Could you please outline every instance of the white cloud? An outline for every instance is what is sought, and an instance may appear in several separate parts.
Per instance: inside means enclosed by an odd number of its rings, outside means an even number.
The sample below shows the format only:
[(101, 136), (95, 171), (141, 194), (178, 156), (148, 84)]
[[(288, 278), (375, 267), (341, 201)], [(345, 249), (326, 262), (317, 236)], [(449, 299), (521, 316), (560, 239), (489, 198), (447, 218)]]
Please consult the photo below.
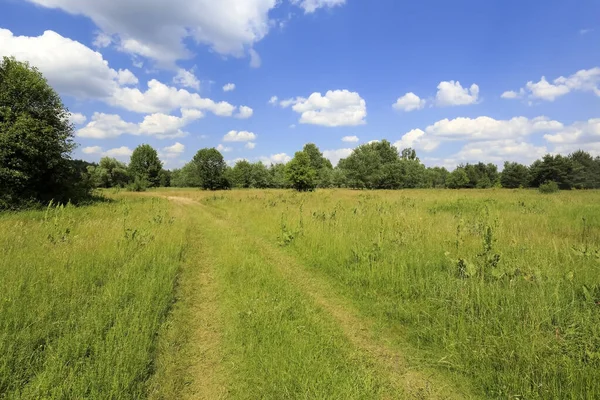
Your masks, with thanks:
[(219, 144), (216, 148), (218, 151), (223, 152), (229, 152), (233, 150), (231, 147), (227, 147), (222, 144)]
[(127, 110), (142, 113), (151, 113), (160, 112), (167, 113), (180, 107), (191, 108), (210, 111), (219, 116), (232, 116), (236, 107), (226, 102), (221, 102), (217, 103), (210, 99), (202, 98), (198, 93), (191, 93), (184, 89), (178, 89), (166, 85), (152, 78), (148, 83), (148, 88), (144, 93), (136, 88), (119, 88), (108, 101), (112, 105), (121, 107)]
[(501, 98), (506, 99), (519, 99), (524, 97), (525, 93), (524, 89), (520, 89), (519, 92), (513, 91), (508, 91), (504, 92), (501, 96)]
[[(301, 98), (300, 97), (296, 99), (292, 98), (280, 101), (280, 106), (283, 108), (287, 108), (301, 100), (304, 101), (307, 99)], [(276, 100), (276, 97), (275, 98)]]
[(193, 72), (194, 71), (183, 69), (184, 68), (179, 68), (177, 73), (173, 79), (174, 83), (182, 87), (187, 87), (192, 88), (196, 90), (200, 90), (200, 82)]
[(130, 157), (133, 151), (129, 147), (124, 146), (117, 148), (110, 149), (106, 151), (103, 151), (102, 147), (98, 146), (94, 146), (90, 147), (86, 147), (82, 149), (82, 153), (89, 155), (97, 155), (109, 157), (123, 158)]
[(591, 144), (600, 142), (600, 117), (582, 122), (577, 122), (569, 126), (564, 129), (553, 134), (547, 134), (543, 137), (550, 143), (565, 146), (569, 145), (586, 147)]
[(107, 98), (122, 84), (137, 84), (137, 78), (128, 70), (117, 71), (109, 67), (107, 62), (100, 53), (94, 51), (80, 43), (64, 37), (52, 31), (46, 31), (40, 36), (35, 37), (19, 36), (14, 36), (10, 30), (0, 29), (0, 56), (14, 56), (17, 60), (29, 62), (40, 70), (48, 81), (59, 93), (81, 98)]
[(277, 104), (278, 100), (278, 97), (276, 96), (272, 96), (269, 101), (268, 103), (272, 105), (273, 105)]
[(249, 51), (250, 59), (250, 67), (253, 68), (258, 68), (262, 65), (262, 61), (260, 56), (254, 49), (250, 49)]
[(537, 99), (547, 101), (552, 101), (573, 91), (593, 92), (600, 97), (600, 67), (596, 67), (588, 70), (581, 70), (568, 77), (561, 76), (549, 82), (544, 75), (539, 82), (528, 81), (525, 88), (521, 88), (519, 92), (519, 96), (512, 96), (518, 92), (510, 91), (505, 92), (502, 97), (505, 98), (519, 98), (527, 94), (530, 99)]
[(236, 86), (236, 85), (232, 83), (227, 83), (229, 84), (224, 85), (222, 89), (223, 89), (224, 92), (229, 92), (235, 90)]
[(403, 111), (408, 112), (425, 108), (426, 101), (415, 94), (410, 92), (399, 98), (393, 106), (394, 109)]
[(102, 152), (102, 148), (99, 146), (92, 146), (90, 147), (86, 147), (82, 149), (82, 152), (85, 154), (101, 154)]
[(288, 155), (285, 153), (281, 153), (277, 154), (274, 154), (267, 157), (263, 156), (264, 157), (259, 157), (259, 160), (265, 164), (265, 165), (285, 163), (289, 162), (292, 158)]
[(178, 142), (177, 141), (174, 145), (163, 148), (160, 156), (168, 159), (171, 158), (176, 158), (180, 156), (185, 150), (185, 145), (182, 144)]
[(441, 141), (428, 137), (424, 131), (420, 129), (414, 129), (402, 136), (401, 140), (395, 142), (394, 146), (400, 151), (407, 148), (412, 148), (418, 150), (423, 150), (429, 152), (435, 150), (439, 145)]
[(345, 142), (351, 143), (355, 143), (359, 141), (359, 138), (356, 136), (346, 136), (342, 138), (342, 141)]
[(563, 124), (557, 121), (550, 120), (546, 117), (539, 117), (532, 119), (528, 119), (524, 117), (516, 117), (509, 120), (498, 120), (484, 116), (476, 118), (457, 118), (452, 120), (446, 119), (441, 120), (429, 126), (425, 130), (426, 134), (441, 140), (494, 140), (512, 138), (526, 136), (538, 132), (551, 132), (559, 130), (563, 128)]
[(97, 48), (105, 48), (111, 45), (113, 40), (112, 40), (111, 36), (106, 34), (102, 32), (98, 32), (93, 42), (93, 45)]
[(346, 0), (292, 0), (292, 4), (294, 4), (304, 9), (306, 14), (315, 12), (317, 9), (326, 7), (330, 8), (343, 5), (346, 3)]
[(256, 147), (256, 143), (252, 142), (248, 142), (247, 144), (246, 142), (245, 148), (252, 150), (253, 149)]
[(215, 52), (225, 55), (242, 56), (256, 43), (263, 39), (268, 33), (271, 26), (269, 12), (278, 4), (277, 0), (140, 0), (133, 0), (125, 2), (117, 0), (27, 0), (41, 6), (61, 9), (71, 14), (87, 16), (105, 33), (113, 36), (123, 51), (155, 59), (165, 64), (173, 64), (176, 60), (190, 57), (191, 53), (183, 43), (190, 39), (210, 46)]
[(479, 94), (479, 85), (474, 84), (469, 88), (463, 88), (459, 81), (448, 81), (450, 82), (443, 81), (438, 86), (438, 91), (436, 97), (436, 104), (443, 107), (448, 106), (454, 106), (474, 104), (477, 103)]
[(84, 115), (80, 113), (70, 113), (69, 118), (70, 122), (74, 124), (75, 125), (80, 125), (84, 124), (87, 120), (87, 117)]
[(132, 156), (133, 150), (125, 146), (122, 146), (122, 147), (111, 149), (103, 153), (103, 155), (111, 157), (115, 157), (120, 158)]
[(245, 106), (241, 106), (239, 107), (239, 111), (235, 116), (235, 118), (242, 119), (246, 119), (250, 118), (253, 114), (253, 109), (249, 107)]
[(233, 130), (229, 132), (223, 137), (223, 142), (247, 142), (256, 140), (257, 135), (251, 132), (245, 131), (237, 131)]
[(88, 138), (103, 139), (119, 137), (124, 134), (154, 136), (160, 139), (182, 137), (188, 135), (181, 130), (184, 126), (204, 116), (200, 110), (181, 109), (182, 116), (180, 117), (158, 113), (148, 115), (138, 124), (124, 121), (119, 115), (112, 114), (96, 113), (92, 116), (92, 120), (83, 128), (77, 131), (77, 136)]
[(330, 127), (349, 126), (361, 125), (366, 123), (365, 119), (367, 115), (366, 104), (365, 100), (361, 98), (358, 93), (345, 90), (336, 90), (334, 91), (329, 91), (323, 96), (319, 93), (314, 93), (310, 95), (308, 99), (299, 97), (299, 98), (281, 101), (280, 105), (285, 108), (293, 104), (292, 109), (297, 113), (301, 114), (300, 123), (318, 125)]
[(352, 154), (353, 150), (354, 149), (348, 148), (342, 148), (344, 149), (328, 150), (323, 151), (323, 156), (331, 161), (332, 165), (336, 166), (339, 162), (341, 159), (346, 158)]

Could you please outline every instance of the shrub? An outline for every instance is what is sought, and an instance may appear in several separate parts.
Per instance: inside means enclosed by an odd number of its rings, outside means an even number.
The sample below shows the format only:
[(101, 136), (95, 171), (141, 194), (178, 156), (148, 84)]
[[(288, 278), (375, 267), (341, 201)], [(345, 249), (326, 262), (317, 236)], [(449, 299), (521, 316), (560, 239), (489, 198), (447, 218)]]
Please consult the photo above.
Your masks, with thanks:
[(542, 193), (555, 193), (559, 191), (559, 187), (557, 183), (553, 181), (546, 181), (546, 182), (540, 185), (538, 190)]
[(150, 185), (150, 184), (145, 178), (138, 176), (136, 176), (133, 182), (128, 185), (128, 190), (134, 192), (142, 192), (147, 190)]

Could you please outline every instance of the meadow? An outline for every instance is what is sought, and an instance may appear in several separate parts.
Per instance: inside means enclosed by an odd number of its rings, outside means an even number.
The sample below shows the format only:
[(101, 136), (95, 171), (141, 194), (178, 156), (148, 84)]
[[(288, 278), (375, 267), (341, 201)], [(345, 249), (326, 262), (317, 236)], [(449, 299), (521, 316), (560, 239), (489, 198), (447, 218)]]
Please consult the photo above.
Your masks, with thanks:
[(242, 190), (211, 192), (189, 189), (160, 189), (140, 194), (105, 190), (106, 202), (80, 207), (49, 207), (45, 210), (0, 214), (0, 383), (0, 398), (15, 399), (43, 398), (264, 399), (482, 398), (505, 399), (600, 399), (600, 191), (571, 191), (545, 195), (530, 189), (359, 191), (337, 189), (303, 193), (281, 190)]

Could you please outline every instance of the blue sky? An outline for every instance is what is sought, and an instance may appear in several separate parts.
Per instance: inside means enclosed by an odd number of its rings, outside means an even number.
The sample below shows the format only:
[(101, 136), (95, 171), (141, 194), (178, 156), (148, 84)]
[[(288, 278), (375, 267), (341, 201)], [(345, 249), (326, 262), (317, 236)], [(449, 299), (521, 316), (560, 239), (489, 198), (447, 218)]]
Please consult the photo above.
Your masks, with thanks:
[(567, 1), (504, 1), (283, 0), (0, 0), (0, 55), (11, 55), (36, 65), (59, 92), (72, 113), (77, 132), (75, 157), (94, 161), (108, 154), (126, 161), (133, 147), (146, 142), (158, 149), (167, 168), (175, 168), (190, 160), (199, 148), (219, 146), (228, 162), (241, 158), (271, 162), (285, 161), (307, 142), (315, 142), (334, 163), (358, 145), (373, 140), (387, 139), (399, 148), (413, 146), (426, 164), (453, 167), (459, 163), (482, 161), (500, 164), (504, 159), (528, 163), (548, 152), (568, 153), (581, 148), (600, 156), (600, 3), (595, 0)]

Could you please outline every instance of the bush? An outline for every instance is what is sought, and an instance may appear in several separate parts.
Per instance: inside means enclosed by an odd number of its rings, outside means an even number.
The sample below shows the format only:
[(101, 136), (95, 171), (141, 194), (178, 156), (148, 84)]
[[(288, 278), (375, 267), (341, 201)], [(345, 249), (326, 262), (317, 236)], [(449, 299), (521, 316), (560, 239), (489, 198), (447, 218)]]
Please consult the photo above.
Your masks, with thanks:
[(538, 190), (542, 193), (555, 193), (559, 191), (559, 187), (557, 183), (553, 181), (546, 181), (546, 182), (540, 185)]
[(133, 182), (128, 185), (128, 190), (134, 192), (143, 192), (147, 190), (150, 185), (150, 184), (145, 178), (138, 176), (136, 176)]

